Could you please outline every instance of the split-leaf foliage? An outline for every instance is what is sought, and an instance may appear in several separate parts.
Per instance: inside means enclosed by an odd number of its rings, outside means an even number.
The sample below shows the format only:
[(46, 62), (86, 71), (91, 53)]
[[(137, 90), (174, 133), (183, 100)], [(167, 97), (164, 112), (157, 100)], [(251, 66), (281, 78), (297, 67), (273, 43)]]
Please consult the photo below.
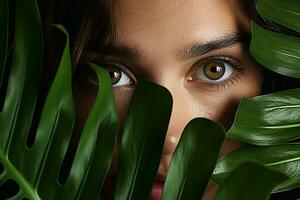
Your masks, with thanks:
[[(299, 150), (297, 140), (300, 136), (300, 126), (299, 109), (300, 89), (287, 90), (260, 96), (250, 99), (243, 99), (238, 108), (233, 125), (227, 133), (226, 137), (244, 142), (251, 145), (239, 150), (235, 151), (219, 159), (212, 179), (220, 183), (224, 182), (224, 178), (242, 162), (252, 161), (262, 164), (287, 175), (289, 179), (280, 184), (276, 187), (275, 191), (279, 191), (299, 187), (300, 172), (299, 163)], [(263, 66), (273, 71), (286, 76), (299, 78), (300, 72), (300, 38), (282, 33), (274, 32), (263, 28), (252, 21), (252, 38), (250, 47), (250, 51), (253, 57)], [(257, 5), (257, 9), (262, 16), (271, 21), (299, 33), (300, 19), (300, 5), (299, 1), (287, 0), (283, 1), (277, 0), (258, 0)], [(227, 165), (232, 162), (231, 166)]]
[[(7, 198), (14, 199), (99, 199), (102, 188), (112, 162), (118, 133), (122, 136), (120, 158), (114, 199), (147, 199), (155, 179), (172, 109), (172, 97), (166, 89), (149, 81), (140, 81), (135, 89), (126, 119), (123, 133), (119, 133), (119, 127), (117, 114), (112, 93), (111, 80), (106, 70), (92, 63), (88, 65), (97, 76), (99, 81), (98, 92), (94, 105), (88, 116), (81, 134), (73, 162), (65, 183), (60, 183), (58, 177), (69, 145), (74, 127), (75, 117), (72, 83), (72, 70), (68, 32), (60, 25), (55, 25), (65, 39), (65, 44), (58, 68), (44, 104), (32, 147), (28, 147), (26, 142), (30, 133), (41, 83), (43, 44), (43, 33), (36, 0), (15, 0), (14, 36), (12, 62), (7, 64), (9, 0), (0, 0), (0, 84), (6, 69), (10, 70), (8, 83), (0, 85), (7, 88), (3, 109), (0, 114), (0, 162), (3, 169), (0, 173), (0, 188), (12, 179), (19, 187), (19, 191)], [(299, 102), (299, 90), (290, 90), (254, 98), (242, 100), (233, 125), (225, 137), (236, 139), (251, 145), (235, 151), (218, 159), (218, 152), (225, 136), (224, 127), (208, 119), (196, 118), (187, 125), (172, 158), (165, 185), (162, 199), (200, 199), (210, 178), (222, 185), (216, 195), (215, 199), (267, 199), (273, 190), (288, 189), (299, 186), (299, 170), (297, 166), (299, 158), (299, 144), (286, 143), (299, 137), (299, 118), (297, 114)], [(263, 65), (274, 71), (293, 77), (298, 77), (299, 69), (293, 66), (299, 66), (299, 59), (290, 59), (287, 64), (286, 58), (297, 57), (295, 49), (298, 38), (278, 35), (253, 25), (253, 39), (251, 45), (251, 54)], [(260, 0), (258, 6), (262, 14), (274, 21), (298, 31), (299, 16), (287, 14), (290, 10), (299, 14), (299, 4), (294, 5), (280, 1)], [(273, 8), (285, 7), (275, 12), (266, 14), (270, 2)], [(278, 42), (270, 47), (275, 37)], [(298, 25), (288, 24), (292, 20)], [(265, 49), (272, 49), (266, 53)]]

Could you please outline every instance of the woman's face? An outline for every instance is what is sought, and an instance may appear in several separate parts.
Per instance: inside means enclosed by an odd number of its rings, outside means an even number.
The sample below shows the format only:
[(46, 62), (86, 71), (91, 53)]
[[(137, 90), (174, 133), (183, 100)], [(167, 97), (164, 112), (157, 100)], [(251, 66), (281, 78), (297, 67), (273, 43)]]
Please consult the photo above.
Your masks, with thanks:
[[(111, 73), (116, 103), (121, 123), (123, 124), (131, 96), (137, 83), (141, 79), (150, 80), (165, 87), (171, 92), (173, 99), (173, 109), (158, 173), (162, 176), (166, 175), (172, 155), (184, 128), (191, 119), (198, 117), (208, 118), (222, 123), (227, 130), (232, 123), (238, 102), (244, 97), (252, 97), (260, 94), (262, 82), (262, 70), (250, 56), (247, 42), (250, 32), (250, 23), (238, 0), (116, 0), (113, 9), (114, 21), (114, 28), (116, 36), (112, 46), (104, 52), (103, 63)], [(87, 115), (83, 108), (90, 107), (92, 95), (88, 93), (89, 89), (79, 92), (80, 110), (82, 116)], [(220, 153), (224, 154), (239, 146), (237, 142), (227, 140), (224, 143)], [(209, 184), (204, 199), (210, 199), (216, 188), (213, 184)], [(98, 52), (89, 52), (91, 56)], [(153, 192), (150, 199), (154, 197)], [(116, 173), (112, 170), (112, 174)]]

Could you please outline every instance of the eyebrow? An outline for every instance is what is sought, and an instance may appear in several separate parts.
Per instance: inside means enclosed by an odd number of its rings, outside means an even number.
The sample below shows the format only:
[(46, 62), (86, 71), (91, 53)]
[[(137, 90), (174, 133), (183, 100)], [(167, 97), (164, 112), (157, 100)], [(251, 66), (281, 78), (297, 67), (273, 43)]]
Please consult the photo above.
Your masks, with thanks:
[(191, 44), (186, 45), (183, 49), (184, 50), (178, 50), (177, 53), (180, 60), (188, 60), (197, 57), (199, 57), (208, 53), (233, 46), (239, 44), (249, 44), (249, 36), (247, 37), (246, 35), (239, 33), (232, 33), (221, 37), (222, 38), (217, 38), (213, 40), (204, 43), (200, 42), (195, 42)]
[(138, 60), (142, 60), (144, 56), (143, 55), (142, 51), (135, 46), (120, 45), (116, 44), (111, 44), (113, 45), (106, 46), (102, 51), (104, 56), (109, 56), (121, 58), (127, 59)]
[[(231, 33), (226, 35), (207, 42), (196, 42), (189, 44), (185, 45), (184, 49), (180, 49), (176, 50), (178, 59), (182, 61), (187, 60), (204, 55), (210, 52), (233, 46), (239, 44), (249, 44), (249, 36), (239, 33)], [(104, 56), (109, 56), (133, 60), (138, 60), (140, 61), (144, 59), (143, 51), (139, 49), (135, 46), (130, 46), (117, 44), (113, 44), (106, 47), (102, 50)]]

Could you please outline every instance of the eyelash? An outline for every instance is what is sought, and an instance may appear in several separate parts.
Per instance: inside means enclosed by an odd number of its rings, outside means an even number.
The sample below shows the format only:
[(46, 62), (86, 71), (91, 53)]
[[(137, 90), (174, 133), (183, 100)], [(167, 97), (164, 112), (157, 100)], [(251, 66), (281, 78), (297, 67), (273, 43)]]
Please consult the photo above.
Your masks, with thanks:
[[(191, 72), (188, 73), (188, 81), (193, 81), (199, 84), (201, 81), (201, 85), (205, 84), (205, 87), (210, 87), (210, 89), (217, 90), (223, 90), (236, 84), (240, 80), (241, 76), (240, 76), (244, 71), (245, 69), (241, 67), (241, 66), (240, 62), (233, 58), (228, 56), (214, 56), (203, 59), (202, 59), (193, 64), (191, 68), (192, 68)], [(196, 80), (190, 79), (191, 76), (195, 71), (209, 62), (222, 62), (226, 63), (232, 67), (234, 71), (226, 80), (212, 83), (199, 80)], [(137, 84), (137, 80), (135, 74), (129, 70), (128, 69), (127, 65), (123, 63), (117, 63), (113, 61), (110, 61), (110, 59), (99, 59), (98, 55), (96, 58), (92, 59), (91, 58), (92, 62), (99, 63), (104, 63), (102, 64), (105, 68), (105, 65), (114, 65), (124, 71), (125, 74), (129, 76), (133, 80), (133, 84)], [(128, 85), (124, 87), (130, 87), (133, 85)]]
[[(105, 56), (96, 53), (92, 53), (90, 52), (83, 56), (84, 60), (83, 58), (82, 63), (86, 63), (89, 62), (94, 63), (106, 69), (108, 69), (110, 65), (112, 67), (119, 68), (125, 74), (132, 79), (133, 84), (128, 85), (121, 87), (116, 87), (114, 88), (128, 89), (132, 87), (132, 85), (137, 84), (136, 74), (134, 72), (130, 71), (128, 66), (127, 65), (120, 62), (113, 61), (113, 59), (109, 59)], [(91, 77), (87, 77), (85, 78), (88, 83), (95, 86), (96, 85), (98, 85), (98, 80), (93, 82)], [(88, 75), (86, 76), (90, 76), (92, 75)], [(88, 79), (91, 78), (90, 80)]]
[[(212, 62), (224, 62), (230, 65), (234, 70), (233, 74), (230, 75), (226, 80), (218, 82), (212, 82), (214, 83), (198, 80), (194, 80), (189, 78), (188, 81), (192, 81), (201, 82), (201, 84), (205, 84), (205, 87), (209, 87), (214, 89), (215, 90), (223, 90), (228, 88), (234, 85), (238, 82), (239, 82), (242, 74), (244, 73), (245, 69), (241, 67), (241, 66), (240, 62), (235, 59), (231, 57), (223, 56), (212, 56), (214, 57), (209, 57), (204, 60), (199, 61), (195, 63), (192, 67), (192, 72), (188, 74), (193, 74), (198, 69), (202, 67), (206, 64)], [(188, 76), (191, 77), (191, 75)]]
[(113, 63), (109, 64), (103, 64), (104, 66), (111, 65), (115, 65), (115, 67), (120, 68), (126, 76), (127, 76), (131, 79), (132, 79), (133, 84), (132, 82), (132, 84), (123, 86), (124, 87), (131, 87), (133, 85), (137, 84), (138, 80), (137, 82), (136, 76), (133, 72), (129, 70), (127, 65), (120, 63), (122, 64), (118, 63)]

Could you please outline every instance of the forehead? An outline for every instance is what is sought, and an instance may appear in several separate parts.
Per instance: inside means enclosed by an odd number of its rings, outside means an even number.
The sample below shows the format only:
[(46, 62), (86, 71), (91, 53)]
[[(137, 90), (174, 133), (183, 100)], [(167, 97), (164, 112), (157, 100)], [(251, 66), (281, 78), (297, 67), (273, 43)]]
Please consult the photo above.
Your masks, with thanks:
[(145, 49), (162, 48), (167, 51), (170, 49), (178, 48), (186, 43), (198, 41), (203, 42), (211, 40), (233, 32), (249, 32), (249, 21), (242, 10), (239, 0), (116, 0), (114, 7), (114, 12), (116, 39), (116, 43), (126, 45), (141, 47)]

